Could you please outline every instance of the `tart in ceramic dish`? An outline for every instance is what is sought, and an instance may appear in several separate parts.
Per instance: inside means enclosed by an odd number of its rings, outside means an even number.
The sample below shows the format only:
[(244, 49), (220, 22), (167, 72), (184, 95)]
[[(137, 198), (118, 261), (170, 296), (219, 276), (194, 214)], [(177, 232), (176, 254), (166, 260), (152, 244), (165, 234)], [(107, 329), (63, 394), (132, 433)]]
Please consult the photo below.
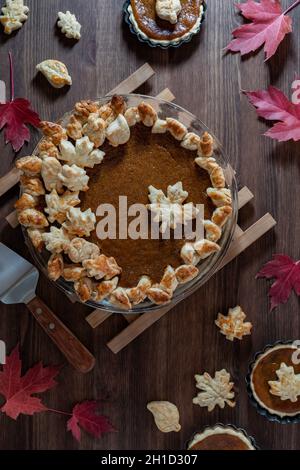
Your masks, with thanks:
[[(46, 261), (48, 276), (62, 287), (74, 291), (81, 301), (94, 305), (107, 305), (108, 309), (134, 311), (139, 307), (160, 306), (171, 302), (210, 277), (227, 250), (234, 229), (236, 217), (236, 190), (233, 173), (229, 168), (225, 169), (218, 143), (207, 131), (195, 133), (196, 119), (180, 108), (152, 98), (132, 95), (126, 97), (114, 96), (97, 102), (83, 101), (76, 104), (73, 112), (67, 114), (59, 124), (43, 122), (41, 126), (44, 137), (39, 144), (35, 155), (19, 159), (16, 165), (21, 171), (21, 196), (16, 205), (19, 221), (26, 231), (39, 263), (43, 265)], [(116, 237), (99, 236), (98, 228), (100, 219), (99, 204), (108, 204), (124, 215), (119, 196), (126, 197), (127, 209), (138, 203), (145, 208), (147, 220), (153, 218), (159, 228), (157, 237), (153, 239), (150, 225), (144, 238), (123, 237), (120, 233), (121, 216), (116, 223)], [(196, 239), (176, 238), (178, 207), (192, 225), (198, 217), (198, 204), (202, 207), (203, 237)], [(172, 116), (181, 117), (185, 123)], [(163, 237), (169, 230), (169, 237)]]
[(256, 450), (257, 448), (254, 442), (253, 438), (249, 437), (244, 430), (236, 428), (235, 426), (218, 424), (213, 427), (207, 427), (203, 432), (195, 434), (188, 444), (188, 450), (195, 451), (210, 451), (214, 450), (218, 451), (245, 451)]
[(254, 361), (250, 366), (250, 370), (247, 378), (248, 390), (249, 395), (252, 402), (260, 413), (272, 421), (276, 421), (280, 423), (296, 423), (300, 422), (300, 372), (299, 349), (291, 342), (282, 343), (280, 342), (271, 346), (267, 346), (264, 351), (257, 353)]
[(129, 26), (132, 33), (136, 35), (141, 42), (145, 42), (152, 47), (159, 47), (165, 49), (169, 47), (177, 47), (184, 43), (189, 42), (200, 31), (201, 25), (205, 17), (206, 5), (203, 0), (126, 0), (123, 8), (125, 20)]

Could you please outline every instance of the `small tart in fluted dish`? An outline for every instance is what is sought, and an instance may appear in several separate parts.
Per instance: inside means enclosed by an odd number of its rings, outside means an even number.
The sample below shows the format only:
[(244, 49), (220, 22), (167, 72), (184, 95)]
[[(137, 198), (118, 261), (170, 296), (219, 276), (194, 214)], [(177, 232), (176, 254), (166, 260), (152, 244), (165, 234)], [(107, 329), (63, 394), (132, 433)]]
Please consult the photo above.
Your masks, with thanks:
[(248, 390), (251, 400), (255, 404), (258, 411), (269, 419), (284, 423), (289, 422), (300, 422), (300, 375), (299, 350), (296, 345), (291, 342), (289, 343), (278, 343), (272, 346), (268, 346), (264, 351), (257, 354), (255, 360), (250, 367), (251, 370), (247, 379), (248, 385)]
[(243, 451), (256, 450), (253, 440), (242, 430), (230, 425), (219, 425), (219, 424), (213, 427), (207, 427), (203, 432), (195, 434), (188, 444), (188, 450), (195, 451), (209, 451), (213, 450), (226, 451)]
[[(59, 124), (42, 122), (41, 127), (44, 137), (38, 146), (36, 155), (18, 160), (17, 167), (22, 172), (21, 181), (22, 194), (16, 205), (19, 220), (28, 231), (29, 238), (36, 250), (52, 256), (48, 265), (50, 279), (57, 280), (59, 275), (66, 281), (74, 284), (74, 289), (81, 301), (101, 302), (105, 300), (118, 309), (129, 310), (146, 301), (159, 305), (169, 303), (180, 286), (185, 286), (195, 280), (201, 271), (201, 264), (221, 251), (223, 232), (233, 213), (231, 192), (225, 180), (225, 174), (217, 159), (214, 139), (207, 131), (199, 135), (189, 131), (187, 126), (173, 117), (160, 118), (156, 109), (148, 102), (142, 100), (133, 107), (127, 107), (125, 99), (121, 96), (114, 96), (103, 104), (87, 100), (76, 103), (74, 110)], [(119, 196), (127, 196), (127, 209), (137, 203), (142, 204), (146, 211), (147, 220), (152, 218), (158, 226), (158, 237), (152, 238), (150, 223), (146, 238), (126, 238), (119, 236), (99, 239), (97, 228), (98, 204), (109, 204), (119, 210)], [(205, 214), (201, 218), (204, 230), (202, 238), (175, 238), (175, 228), (184, 223), (178, 219), (178, 210), (183, 213), (184, 221), (195, 225), (198, 212), (197, 205), (202, 205)], [(171, 236), (164, 239), (164, 233), (169, 230)]]
[(204, 0), (127, 0), (124, 6), (125, 20), (129, 25), (131, 31), (137, 35), (140, 41), (148, 43), (152, 47), (159, 47), (163, 48), (172, 47), (177, 47), (183, 43), (188, 42), (199, 32), (206, 7)]

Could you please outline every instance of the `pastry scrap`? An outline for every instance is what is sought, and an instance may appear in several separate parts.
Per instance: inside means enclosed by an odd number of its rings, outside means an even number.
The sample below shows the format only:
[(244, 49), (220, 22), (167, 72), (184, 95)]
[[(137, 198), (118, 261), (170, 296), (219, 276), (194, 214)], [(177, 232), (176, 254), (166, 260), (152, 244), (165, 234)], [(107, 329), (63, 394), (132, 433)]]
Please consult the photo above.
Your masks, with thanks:
[(154, 401), (147, 404), (147, 408), (153, 415), (156, 425), (160, 431), (164, 433), (175, 432), (179, 432), (181, 428), (179, 421), (180, 418), (179, 413), (177, 406), (170, 402), (166, 401)]
[(242, 340), (244, 336), (251, 334), (252, 324), (249, 322), (244, 322), (246, 315), (242, 310), (240, 306), (238, 306), (229, 309), (228, 316), (225, 316), (220, 313), (219, 312), (218, 317), (215, 323), (220, 329), (221, 334), (225, 335), (229, 341), (234, 341), (234, 339)]
[[(38, 154), (22, 158), (15, 163), (22, 173), (21, 178), (22, 195), (16, 204), (19, 220), (28, 230), (29, 236), (35, 248), (40, 251), (45, 249), (51, 253), (49, 272), (52, 279), (57, 279), (58, 274), (74, 284), (74, 288), (81, 301), (93, 300), (99, 302), (106, 299), (117, 308), (128, 310), (148, 300), (160, 306), (169, 303), (178, 287), (194, 280), (199, 274), (198, 264), (221, 249), (218, 243), (222, 236), (223, 228), (232, 214), (232, 199), (230, 190), (225, 185), (224, 173), (214, 156), (214, 139), (207, 132), (201, 136), (189, 131), (179, 120), (172, 118), (160, 119), (155, 109), (147, 102), (143, 101), (136, 106), (127, 109), (125, 99), (120, 96), (113, 96), (109, 102), (101, 106), (96, 102), (86, 100), (76, 103), (74, 110), (64, 125), (43, 121), (40, 127), (44, 137), (38, 146)], [(102, 253), (97, 245), (88, 240), (96, 227), (96, 216), (90, 208), (81, 209), (82, 194), (89, 190), (89, 180), (92, 169), (106, 158), (101, 146), (109, 144), (120, 148), (130, 140), (132, 127), (138, 124), (151, 128), (151, 132), (157, 134), (169, 133), (183, 148), (197, 153), (194, 163), (210, 175), (212, 187), (207, 189), (207, 196), (215, 207), (212, 218), (204, 221), (205, 238), (197, 240), (186, 240), (181, 249), (180, 255), (183, 261), (179, 266), (167, 266), (159, 282), (153, 282), (148, 275), (142, 275), (135, 286), (129, 288), (118, 285), (123, 267), (118, 265), (118, 260), (106, 253)], [(184, 203), (189, 195), (181, 181), (168, 186), (166, 193), (150, 184), (148, 191), (149, 203), (147, 207), (159, 225), (162, 233), (168, 229), (175, 230), (178, 225), (185, 225), (196, 218), (198, 211), (192, 202)], [(45, 65), (51, 81), (57, 70), (55, 61), (46, 61)]]
[(57, 60), (53, 60), (49, 59), (42, 62), (36, 66), (36, 69), (44, 75), (47, 79), (50, 84), (55, 88), (61, 88), (67, 85), (72, 86), (72, 79), (65, 64)]
[(232, 425), (226, 425), (218, 424), (212, 427), (206, 427), (203, 432), (194, 434), (192, 438), (188, 443), (188, 450), (197, 451), (243, 451), (256, 450), (255, 444), (253, 438), (249, 437), (245, 431), (241, 429), (239, 429)]
[(29, 9), (28, 7), (24, 5), (24, 0), (6, 0), (6, 5), (1, 9), (2, 13), (0, 16), (0, 21), (4, 28), (4, 33), (10, 35), (12, 32), (21, 28), (28, 17)]
[(196, 387), (202, 391), (193, 399), (193, 403), (198, 405), (201, 407), (207, 407), (209, 412), (213, 411), (216, 406), (218, 406), (223, 409), (226, 404), (231, 407), (234, 407), (236, 403), (233, 401), (235, 394), (233, 390), (234, 383), (230, 381), (230, 374), (224, 369), (215, 373), (215, 377), (213, 378), (206, 372), (202, 375), (195, 375), (196, 383)]
[(77, 21), (76, 16), (69, 11), (66, 11), (66, 13), (59, 12), (58, 15), (59, 20), (58, 21), (58, 25), (67, 38), (69, 38), (79, 40), (81, 37), (80, 30), (81, 32), (81, 24)]

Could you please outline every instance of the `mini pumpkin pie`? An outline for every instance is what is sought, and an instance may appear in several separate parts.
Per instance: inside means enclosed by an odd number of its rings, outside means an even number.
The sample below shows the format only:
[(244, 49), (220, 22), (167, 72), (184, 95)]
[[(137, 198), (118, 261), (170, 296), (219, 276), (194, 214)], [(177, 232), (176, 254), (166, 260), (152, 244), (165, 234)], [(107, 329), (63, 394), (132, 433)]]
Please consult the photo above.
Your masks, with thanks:
[(247, 379), (248, 385), (248, 391), (251, 399), (260, 413), (269, 419), (284, 423), (300, 421), (300, 374), (299, 349), (292, 343), (278, 343), (272, 346), (268, 346), (264, 351), (257, 354), (255, 360), (250, 367), (250, 372)]
[(251, 437), (247, 436), (246, 432), (233, 426), (229, 425), (226, 426), (219, 424), (213, 427), (207, 427), (203, 432), (195, 434), (188, 444), (188, 450), (195, 451), (210, 451), (214, 450), (221, 451), (245, 451), (256, 450), (254, 442)]
[(204, 0), (127, 0), (124, 6), (125, 20), (129, 25), (131, 32), (137, 35), (140, 41), (148, 43), (152, 47), (159, 47), (163, 48), (172, 47), (176, 47), (185, 42), (189, 42), (195, 34), (199, 32), (206, 7)]
[[(29, 238), (36, 249), (49, 258), (48, 267), (49, 277), (53, 280), (63, 279), (74, 284), (74, 288), (81, 301), (101, 302), (106, 299), (116, 308), (129, 310), (147, 300), (159, 306), (170, 302), (176, 289), (194, 280), (201, 270), (201, 263), (221, 250), (220, 244), (225, 226), (232, 217), (232, 198), (230, 189), (226, 185), (224, 172), (214, 156), (215, 145), (213, 137), (206, 132), (202, 136), (191, 132), (180, 122), (173, 118), (161, 119), (152, 105), (143, 100), (135, 107), (127, 107), (124, 97), (114, 96), (105, 104), (89, 101), (82, 101), (76, 104), (73, 113), (64, 121), (64, 126), (48, 122), (42, 122), (41, 127), (44, 137), (38, 146), (36, 155), (22, 158), (17, 161), (17, 167), (22, 171), (21, 182), (22, 195), (16, 205), (19, 222), (27, 229)], [(119, 230), (120, 220), (117, 220), (116, 237), (99, 237), (97, 228), (99, 203), (109, 204), (120, 211), (119, 196), (126, 196), (128, 208), (139, 202), (145, 208), (147, 221), (153, 218), (159, 229), (157, 237), (153, 238), (150, 233), (152, 226), (148, 225), (148, 237), (140, 238), (122, 237)], [(189, 222), (193, 224), (198, 213), (197, 204), (204, 206), (204, 238), (196, 239), (176, 238), (174, 234), (178, 226)], [(183, 214), (183, 220), (178, 220), (178, 213)], [(170, 237), (165, 238), (164, 233), (169, 230)]]

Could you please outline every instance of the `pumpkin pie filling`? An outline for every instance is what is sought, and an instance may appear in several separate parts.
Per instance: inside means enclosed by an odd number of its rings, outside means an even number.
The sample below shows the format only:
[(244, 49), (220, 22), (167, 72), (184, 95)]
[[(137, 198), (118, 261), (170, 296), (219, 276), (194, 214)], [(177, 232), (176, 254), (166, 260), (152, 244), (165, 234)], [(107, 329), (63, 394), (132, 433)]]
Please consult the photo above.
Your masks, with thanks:
[(268, 382), (278, 380), (276, 373), (276, 371), (280, 369), (281, 364), (283, 363), (294, 368), (295, 374), (300, 374), (300, 364), (297, 365), (292, 362), (292, 356), (296, 349), (292, 347), (282, 345), (271, 350), (258, 359), (253, 369), (251, 376), (251, 387), (254, 393), (255, 398), (259, 401), (260, 405), (272, 412), (283, 416), (288, 415), (294, 415), (300, 412), (300, 396), (296, 402), (292, 402), (291, 400), (282, 400), (279, 396), (275, 396), (270, 393), (270, 386)]
[(155, 40), (170, 41), (181, 37), (189, 33), (197, 23), (202, 14), (202, 10), (203, 0), (181, 0), (181, 4), (182, 8), (176, 24), (172, 24), (159, 18), (156, 13), (155, 0), (131, 0), (131, 6), (134, 17), (138, 27), (146, 36)]
[[(195, 204), (203, 204), (205, 209), (205, 218), (210, 220), (214, 207), (211, 201), (207, 196), (206, 190), (211, 184), (209, 175), (194, 163), (197, 153), (183, 148), (170, 134), (153, 134), (150, 129), (142, 124), (138, 124), (131, 129), (131, 138), (126, 144), (115, 148), (106, 143), (102, 148), (105, 153), (105, 158), (102, 164), (89, 171), (89, 191), (83, 193), (81, 198), (82, 210), (90, 208), (95, 213), (100, 203), (110, 203), (116, 208), (118, 213), (120, 195), (127, 196), (128, 206), (137, 203), (148, 204), (148, 187), (152, 185), (166, 192), (168, 186), (174, 184), (178, 181), (182, 181), (184, 189), (190, 194), (187, 201)], [(103, 253), (109, 256), (113, 256), (122, 268), (119, 285), (126, 287), (133, 287), (137, 284), (141, 276), (148, 275), (155, 284), (160, 281), (167, 265), (177, 267), (183, 263), (179, 253), (185, 240), (165, 239), (151, 240), (149, 231), (149, 239), (115, 239), (99, 240), (94, 230), (89, 240), (98, 245)], [(117, 219), (117, 236), (119, 231)]]

